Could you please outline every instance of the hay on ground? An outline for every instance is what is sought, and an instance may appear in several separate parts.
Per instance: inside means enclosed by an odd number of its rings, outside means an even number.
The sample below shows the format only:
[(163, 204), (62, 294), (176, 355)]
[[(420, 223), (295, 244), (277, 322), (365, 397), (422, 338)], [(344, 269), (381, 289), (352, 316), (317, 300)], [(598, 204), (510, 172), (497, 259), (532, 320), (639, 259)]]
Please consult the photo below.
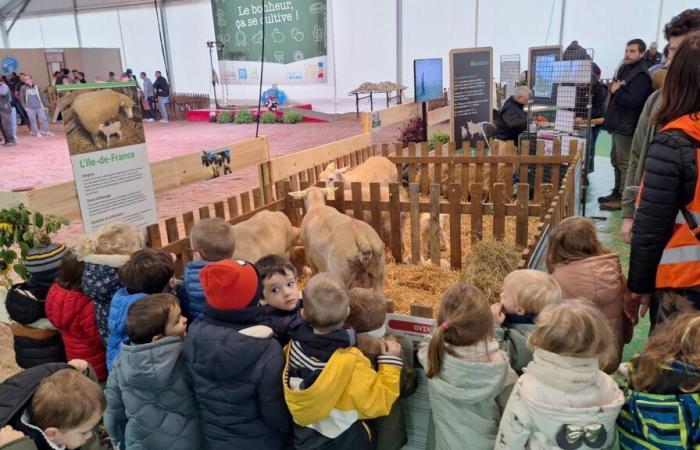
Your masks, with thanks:
[(465, 266), (460, 277), (461, 281), (474, 285), (485, 293), (491, 303), (498, 302), (502, 287), (503, 281), (508, 274), (515, 270), (522, 252), (514, 245), (503, 241), (485, 240), (477, 243), (472, 247), (470, 255), (466, 259)]

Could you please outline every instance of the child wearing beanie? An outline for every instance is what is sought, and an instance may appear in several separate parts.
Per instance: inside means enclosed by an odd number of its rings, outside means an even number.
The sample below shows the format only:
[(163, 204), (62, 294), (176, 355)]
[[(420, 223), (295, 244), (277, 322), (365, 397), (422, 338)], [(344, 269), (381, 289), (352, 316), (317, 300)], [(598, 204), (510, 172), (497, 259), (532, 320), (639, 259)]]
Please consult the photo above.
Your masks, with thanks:
[(258, 324), (260, 311), (257, 307), (262, 289), (258, 273), (253, 265), (243, 261), (224, 260), (209, 263), (201, 271), (199, 277), (207, 301), (203, 308), (203, 317), (190, 326), (183, 353), (199, 405), (206, 447), (211, 450), (246, 449), (283, 450), (288, 443), (291, 430), (291, 420), (283, 396), (281, 380), (284, 359), (281, 346), (274, 337), (271, 327)]

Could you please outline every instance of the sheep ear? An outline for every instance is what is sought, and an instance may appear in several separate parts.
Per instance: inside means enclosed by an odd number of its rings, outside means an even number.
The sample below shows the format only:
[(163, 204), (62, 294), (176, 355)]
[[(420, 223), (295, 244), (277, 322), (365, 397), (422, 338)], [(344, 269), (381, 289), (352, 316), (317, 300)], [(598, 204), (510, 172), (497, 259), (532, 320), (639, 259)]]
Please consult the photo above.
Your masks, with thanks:
[(302, 199), (305, 193), (305, 191), (294, 191), (287, 193), (293, 198), (298, 199)]
[(349, 168), (348, 167), (344, 167), (336, 170), (336, 174), (343, 174), (349, 170)]
[(335, 171), (336, 169), (336, 167), (335, 162), (331, 162), (325, 167), (324, 172), (328, 172)]

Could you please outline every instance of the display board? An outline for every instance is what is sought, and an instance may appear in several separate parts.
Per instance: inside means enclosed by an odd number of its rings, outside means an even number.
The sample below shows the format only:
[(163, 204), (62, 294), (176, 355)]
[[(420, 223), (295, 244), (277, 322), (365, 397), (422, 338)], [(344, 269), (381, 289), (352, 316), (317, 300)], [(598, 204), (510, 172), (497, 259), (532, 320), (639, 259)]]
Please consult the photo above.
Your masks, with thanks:
[(143, 115), (136, 85), (134, 81), (118, 83), (57, 85), (57, 89), (80, 208), (85, 232), (90, 233), (111, 222), (126, 222), (142, 228), (158, 222), (155, 199), (142, 121)]
[[(500, 81), (505, 87), (505, 97), (503, 101), (515, 94), (515, 90), (520, 78), (520, 54), (512, 54), (510, 55), (501, 55), (500, 60)], [(502, 104), (494, 105), (495, 108), (500, 110)]]
[(545, 46), (543, 47), (533, 47), (529, 48), (529, 54), (528, 85), (533, 92), (532, 98), (535, 103), (550, 101), (556, 97), (556, 87), (554, 80), (555, 63), (561, 60), (561, 46)]
[(432, 59), (418, 59), (414, 60), (414, 102), (418, 103), (443, 98), (443, 93), (442, 58), (434, 58)]
[(481, 47), (483, 48), (460, 49), (454, 49), (450, 51), (450, 78), (452, 98), (451, 105), (451, 125), (450, 129), (451, 139), (456, 142), (456, 148), (462, 148), (463, 142), (473, 142), (481, 134), (481, 122), (490, 122), (492, 118), (492, 58), (493, 52), (491, 47)]
[(265, 20), (265, 31), (264, 78), (271, 83), (298, 84), (323, 83), (327, 82), (327, 0), (286, 0), (282, 1), (266, 0), (262, 1), (248, 0), (212, 0), (213, 19), (216, 39), (225, 45), (218, 53), (220, 76), (220, 81), (225, 84), (258, 84), (260, 80), (260, 64), (263, 34), (262, 24)]

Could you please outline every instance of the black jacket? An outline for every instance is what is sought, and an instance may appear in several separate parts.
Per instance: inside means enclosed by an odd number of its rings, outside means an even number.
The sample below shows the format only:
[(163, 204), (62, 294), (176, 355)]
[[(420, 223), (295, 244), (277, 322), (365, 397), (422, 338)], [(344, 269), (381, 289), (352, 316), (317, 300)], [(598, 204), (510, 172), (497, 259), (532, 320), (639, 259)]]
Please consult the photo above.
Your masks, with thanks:
[(647, 151), (640, 203), (635, 215), (632, 237), (628, 286), (631, 291), (637, 293), (650, 293), (654, 291), (657, 269), (664, 249), (673, 234), (676, 217), (682, 206), (688, 204), (693, 198), (698, 177), (696, 162), (696, 148), (700, 145), (682, 131), (670, 130), (658, 134), (651, 142)]
[(653, 56), (650, 54), (648, 50), (646, 51), (643, 60), (647, 67), (647, 68), (651, 68), (653, 66), (661, 63), (663, 58), (663, 54), (657, 51)]
[(204, 318), (197, 320), (190, 326), (183, 353), (199, 404), (206, 444), (208, 450), (283, 450), (291, 438), (291, 419), (284, 400), (282, 381), (284, 358), (280, 344), (274, 338), (269, 327), (256, 326), (261, 316), (256, 307), (224, 312), (214, 310), (205, 305)]
[(504, 104), (499, 113), (499, 117), (496, 121), (496, 129), (495, 138), (506, 141), (515, 141), (521, 133), (525, 131), (527, 127), (527, 115), (522, 104), (515, 101), (512, 95)]
[(170, 96), (170, 87), (168, 81), (162, 75), (155, 80), (153, 84), (154, 91), (157, 97), (166, 97)]
[(633, 137), (638, 120), (647, 99), (652, 92), (652, 84), (645, 62), (641, 60), (635, 64), (627, 66), (623, 65), (617, 73), (616, 80), (625, 82), (611, 97), (604, 124), (605, 129), (610, 132)]

